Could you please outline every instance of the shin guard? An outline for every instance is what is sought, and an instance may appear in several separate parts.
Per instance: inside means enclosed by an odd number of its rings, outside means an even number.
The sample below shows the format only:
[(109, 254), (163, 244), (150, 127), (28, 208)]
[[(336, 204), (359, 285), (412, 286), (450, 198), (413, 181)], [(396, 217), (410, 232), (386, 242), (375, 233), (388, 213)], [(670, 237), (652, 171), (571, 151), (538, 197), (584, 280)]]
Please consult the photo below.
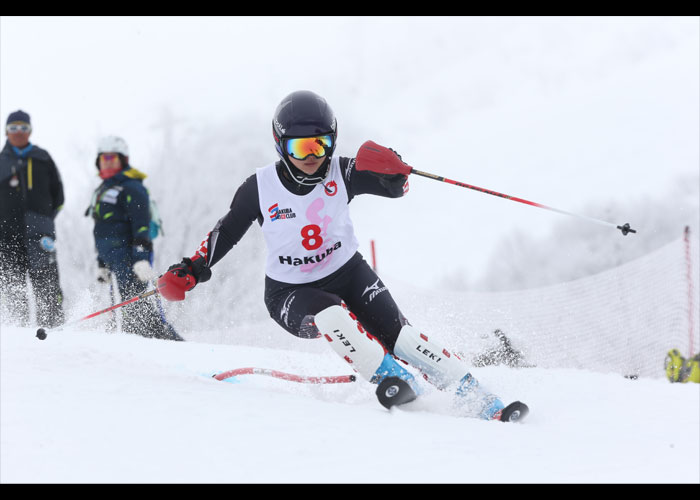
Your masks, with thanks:
[(426, 379), (434, 385), (441, 389), (457, 382), (468, 372), (468, 367), (458, 358), (445, 349), (427, 339), (429, 338), (410, 325), (405, 325), (400, 332), (394, 348), (394, 354), (422, 372)]
[(394, 348), (394, 353), (422, 372), (426, 379), (439, 388), (450, 391), (454, 388), (453, 407), (459, 415), (491, 419), (500, 417), (504, 405), (498, 397), (481, 386), (478, 382), (468, 371), (468, 366), (458, 358), (445, 349), (428, 340), (426, 336), (410, 325), (405, 325), (401, 330)]
[(349, 363), (365, 380), (371, 381), (382, 363), (387, 352), (380, 342), (366, 332), (362, 326), (350, 312), (338, 305), (334, 305), (323, 310), (315, 315), (314, 322), (319, 331), (329, 343), (333, 350)]

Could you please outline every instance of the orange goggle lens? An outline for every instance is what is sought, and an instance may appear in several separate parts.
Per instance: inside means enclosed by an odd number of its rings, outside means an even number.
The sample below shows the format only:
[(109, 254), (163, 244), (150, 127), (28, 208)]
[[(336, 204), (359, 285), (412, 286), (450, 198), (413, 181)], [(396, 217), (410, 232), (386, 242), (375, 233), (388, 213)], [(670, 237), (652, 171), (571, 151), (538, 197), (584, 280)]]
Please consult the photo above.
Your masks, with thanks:
[(328, 150), (332, 148), (333, 140), (331, 135), (323, 135), (314, 137), (296, 138), (288, 139), (286, 142), (286, 153), (295, 159), (302, 160), (311, 155), (320, 158), (326, 155)]

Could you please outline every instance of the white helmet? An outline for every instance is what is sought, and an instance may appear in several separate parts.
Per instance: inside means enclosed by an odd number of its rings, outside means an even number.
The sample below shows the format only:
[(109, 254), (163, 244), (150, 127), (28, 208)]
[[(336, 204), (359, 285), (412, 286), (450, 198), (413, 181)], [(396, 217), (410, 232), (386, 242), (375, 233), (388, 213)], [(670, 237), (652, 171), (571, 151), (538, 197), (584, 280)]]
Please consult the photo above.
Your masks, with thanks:
[(125, 140), (120, 137), (116, 136), (107, 136), (99, 140), (97, 154), (106, 153), (117, 153), (127, 157), (129, 156), (129, 151), (128, 146)]

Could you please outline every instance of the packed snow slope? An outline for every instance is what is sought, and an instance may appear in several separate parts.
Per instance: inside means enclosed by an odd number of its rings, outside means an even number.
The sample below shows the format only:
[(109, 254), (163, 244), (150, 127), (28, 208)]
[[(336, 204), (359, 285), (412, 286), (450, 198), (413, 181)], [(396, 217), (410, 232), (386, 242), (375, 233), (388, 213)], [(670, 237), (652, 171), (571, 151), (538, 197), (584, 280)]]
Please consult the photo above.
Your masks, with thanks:
[[(487, 367), (472, 370), (479, 380), (509, 402), (517, 399), (528, 403), (532, 411), (524, 423), (510, 424), (459, 417), (450, 413), (446, 395), (430, 389), (419, 400), (388, 412), (375, 399), (373, 386), (363, 381), (346, 384), (322, 385), (298, 384), (259, 375), (242, 376), (235, 384), (213, 379), (211, 375), (239, 367), (269, 368), (304, 375), (332, 375), (352, 373), (348, 366), (321, 341), (296, 340), (269, 322), (244, 324), (223, 332), (203, 332), (202, 338), (221, 335), (232, 339), (229, 345), (193, 341), (171, 342), (73, 327), (50, 333), (44, 342), (35, 338), (35, 329), (1, 326), (1, 433), (0, 482), (5, 483), (459, 483), (696, 483), (700, 482), (699, 386), (647, 379), (629, 380), (617, 375), (562, 369)], [(280, 337), (282, 349), (235, 344), (235, 338), (252, 332)]]

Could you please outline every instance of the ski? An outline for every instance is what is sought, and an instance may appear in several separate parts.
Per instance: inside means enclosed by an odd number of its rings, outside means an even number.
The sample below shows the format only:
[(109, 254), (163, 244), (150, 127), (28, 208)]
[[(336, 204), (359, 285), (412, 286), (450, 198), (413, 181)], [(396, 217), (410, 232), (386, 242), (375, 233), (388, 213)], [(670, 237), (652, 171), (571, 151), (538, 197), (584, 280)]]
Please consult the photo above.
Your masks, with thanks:
[(525, 418), (529, 412), (529, 407), (525, 404), (519, 401), (514, 401), (516, 402), (511, 403), (500, 411), (500, 415), (497, 415), (495, 418), (503, 422), (518, 422)]
[(417, 395), (407, 382), (397, 377), (385, 377), (379, 385), (376, 391), (377, 397), (381, 405), (388, 409), (394, 406), (404, 404), (412, 401), (416, 399)]

